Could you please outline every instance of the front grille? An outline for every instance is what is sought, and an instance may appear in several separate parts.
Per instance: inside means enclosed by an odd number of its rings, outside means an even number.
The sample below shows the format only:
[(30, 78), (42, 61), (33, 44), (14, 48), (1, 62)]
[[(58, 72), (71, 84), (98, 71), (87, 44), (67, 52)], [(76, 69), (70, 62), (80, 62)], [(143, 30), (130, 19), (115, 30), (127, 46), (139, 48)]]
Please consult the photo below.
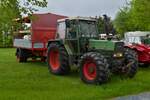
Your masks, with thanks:
[(117, 42), (115, 45), (115, 52), (123, 52), (124, 50), (124, 42)]

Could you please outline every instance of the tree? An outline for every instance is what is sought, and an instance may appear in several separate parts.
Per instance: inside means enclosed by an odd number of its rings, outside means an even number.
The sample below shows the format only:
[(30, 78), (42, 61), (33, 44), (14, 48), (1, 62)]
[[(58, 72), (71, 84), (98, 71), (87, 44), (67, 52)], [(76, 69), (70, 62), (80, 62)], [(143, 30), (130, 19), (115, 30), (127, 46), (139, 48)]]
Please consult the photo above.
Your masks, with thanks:
[[(37, 9), (35, 9), (36, 6), (41, 7), (46, 7), (47, 3), (47, 1), (46, 0), (40, 1), (42, 0), (38, 1), (40, 0), (24, 0), (22, 3), (21, 0), (3, 0), (3, 1), (1, 0), (0, 3), (0, 13), (1, 11), (0, 18), (0, 44), (2, 44), (2, 41), (5, 39), (3, 38), (8, 36), (10, 38), (8, 35), (11, 35), (8, 33), (12, 33), (13, 30), (12, 27), (14, 24), (14, 23), (13, 19), (21, 17), (19, 18), (21, 18), (23, 14), (24, 15), (30, 15), (35, 11), (37, 11)], [(6, 39), (7, 41), (7, 38)]]
[(113, 26), (113, 24), (111, 18), (106, 15), (103, 15), (103, 17), (99, 16), (98, 21), (98, 29), (99, 33), (106, 34), (112, 33), (114, 35), (115, 34), (115, 30)]
[(34, 9), (36, 8), (32, 6), (45, 7), (47, 6), (47, 1), (45, 0), (22, 0), (24, 1), (20, 0), (2, 0), (4, 1), (0, 1), (0, 6), (7, 8), (9, 8), (11, 5), (11, 7), (16, 6), (19, 8), (20, 13), (25, 14), (31, 14), (34, 12), (32, 11), (37, 11), (37, 9)]
[(98, 30), (100, 33), (104, 33), (104, 24), (103, 19), (100, 15), (98, 18)]
[(8, 34), (11, 32), (13, 23), (12, 19), (18, 16), (19, 18), (20, 14), (18, 6), (19, 2), (16, 2), (16, 0), (12, 0), (10, 6), (9, 4), (7, 5), (2, 4), (5, 3), (1, 1), (0, 4), (0, 13), (1, 11), (0, 18), (0, 31), (1, 39), (0, 37), (1, 45), (3, 44), (4, 45), (7, 43), (5, 42), (10, 40), (7, 40), (7, 38)]
[(133, 0), (125, 7), (124, 7), (118, 12), (114, 22), (114, 25), (118, 32), (119, 33), (123, 35), (124, 32), (131, 31), (150, 31), (150, 11), (149, 13), (150, 9), (150, 0)]
[(125, 7), (121, 9), (120, 10), (117, 14), (116, 19), (114, 21), (114, 26), (119, 34), (124, 35), (122, 34), (126, 31), (129, 31), (131, 27), (130, 27), (132, 23), (130, 23), (131, 19), (131, 16), (130, 11), (128, 7)]
[(131, 10), (130, 10), (132, 14), (132, 19), (135, 26), (138, 30), (145, 31), (150, 31), (150, 5), (149, 7), (150, 3), (150, 0), (133, 0), (131, 3)]

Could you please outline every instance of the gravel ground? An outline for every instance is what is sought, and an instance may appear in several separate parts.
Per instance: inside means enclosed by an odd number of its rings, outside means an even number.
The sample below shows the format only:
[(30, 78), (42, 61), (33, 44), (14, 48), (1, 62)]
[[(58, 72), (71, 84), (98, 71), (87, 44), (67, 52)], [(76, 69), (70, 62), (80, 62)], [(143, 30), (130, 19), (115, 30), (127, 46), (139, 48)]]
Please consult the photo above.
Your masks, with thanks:
[(127, 96), (122, 97), (118, 97), (112, 100), (150, 100), (150, 92), (146, 92), (148, 93), (143, 93), (135, 95)]

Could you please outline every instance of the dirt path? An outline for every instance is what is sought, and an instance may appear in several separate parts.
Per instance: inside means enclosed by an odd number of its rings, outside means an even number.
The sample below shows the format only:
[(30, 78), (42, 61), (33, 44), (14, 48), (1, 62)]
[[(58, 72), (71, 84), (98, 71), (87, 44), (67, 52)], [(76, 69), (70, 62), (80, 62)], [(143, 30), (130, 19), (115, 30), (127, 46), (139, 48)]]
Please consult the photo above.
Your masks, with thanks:
[(147, 93), (141, 93), (136, 95), (126, 96), (122, 97), (118, 97), (112, 100), (150, 100), (150, 92), (145, 92)]

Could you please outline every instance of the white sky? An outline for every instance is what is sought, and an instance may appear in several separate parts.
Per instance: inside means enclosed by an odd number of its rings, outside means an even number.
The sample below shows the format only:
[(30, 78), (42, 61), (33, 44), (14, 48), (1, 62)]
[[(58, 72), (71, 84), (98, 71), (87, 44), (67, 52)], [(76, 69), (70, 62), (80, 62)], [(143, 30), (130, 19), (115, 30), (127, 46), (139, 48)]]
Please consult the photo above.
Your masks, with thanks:
[(111, 17), (114, 18), (116, 14), (119, 9), (120, 8), (126, 5), (126, 1), (128, 0), (48, 0), (48, 7), (46, 8), (37, 8), (39, 9), (38, 13), (45, 13), (49, 12), (63, 15), (70, 16), (97, 16), (101, 15), (106, 14)]

